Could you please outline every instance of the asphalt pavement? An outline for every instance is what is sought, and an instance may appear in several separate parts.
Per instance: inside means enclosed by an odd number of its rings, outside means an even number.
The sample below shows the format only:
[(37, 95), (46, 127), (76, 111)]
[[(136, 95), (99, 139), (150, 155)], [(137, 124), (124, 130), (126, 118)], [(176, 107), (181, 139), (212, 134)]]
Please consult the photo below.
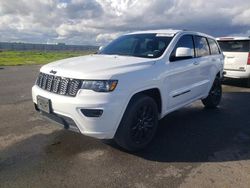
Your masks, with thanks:
[(146, 150), (136, 153), (129, 153), (123, 150), (111, 141), (102, 141), (62, 129), (55, 124), (45, 121), (35, 112), (31, 98), (31, 89), (39, 70), (40, 66), (18, 66), (14, 67), (0, 67), (0, 187), (15, 187), (19, 188), (34, 187), (44, 188), (49, 187), (59, 188), (66, 187), (133, 187), (140, 188), (163, 187), (210, 187), (250, 187), (250, 89), (245, 87), (244, 83), (240, 81), (226, 81), (223, 87), (223, 99), (218, 109), (211, 110), (205, 109), (200, 101), (167, 115), (161, 122), (156, 137), (152, 143)]

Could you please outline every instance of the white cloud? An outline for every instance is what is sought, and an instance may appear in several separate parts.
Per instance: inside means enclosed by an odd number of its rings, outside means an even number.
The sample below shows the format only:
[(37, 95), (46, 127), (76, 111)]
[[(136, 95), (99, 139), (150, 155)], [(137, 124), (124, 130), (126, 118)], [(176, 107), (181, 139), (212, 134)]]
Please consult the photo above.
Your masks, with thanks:
[(138, 0), (97, 0), (105, 10), (109, 10), (111, 11), (107, 13), (115, 14), (116, 16), (120, 16), (124, 15), (127, 11), (131, 11), (132, 13), (131, 9), (132, 9), (140, 4)]
[(235, 25), (243, 25), (250, 26), (250, 9), (246, 9), (248, 10), (243, 10), (243, 11), (233, 18), (232, 23)]
[(64, 2), (60, 3), (58, 3), (57, 6), (58, 9), (63, 9), (67, 8), (67, 6), (68, 4)]
[(106, 44), (110, 41), (120, 36), (121, 35), (123, 34), (120, 32), (118, 33), (106, 33), (97, 35), (96, 40), (97, 43), (100, 44)]
[(20, 0), (0, 0), (0, 40), (8, 41), (48, 42), (46, 41), (85, 44), (86, 43), (90, 44), (105, 43), (122, 33), (137, 30), (171, 28), (196, 30), (217, 36), (235, 34), (247, 34), (250, 29), (250, 5), (248, 1), (244, 0), (212, 0), (208, 1), (202, 0), (195, 0), (191, 1), (183, 0), (109, 0)]

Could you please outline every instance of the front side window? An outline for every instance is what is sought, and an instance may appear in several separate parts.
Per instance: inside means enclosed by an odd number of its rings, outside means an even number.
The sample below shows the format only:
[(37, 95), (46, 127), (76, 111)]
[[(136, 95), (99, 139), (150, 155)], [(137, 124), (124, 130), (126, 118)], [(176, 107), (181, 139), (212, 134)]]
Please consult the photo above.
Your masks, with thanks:
[(131, 56), (147, 58), (157, 58), (161, 56), (167, 48), (173, 37), (172, 36), (168, 36), (155, 34), (134, 34), (130, 35), (125, 35), (120, 37), (109, 44), (103, 49), (98, 54), (114, 55)]
[(192, 35), (185, 35), (181, 37), (177, 43), (175, 47), (170, 56), (170, 61), (182, 60), (183, 58), (178, 59), (178, 58), (175, 57), (177, 48), (181, 47), (184, 48), (190, 48), (192, 52), (192, 57), (194, 57), (194, 48), (193, 39)]
[(206, 56), (210, 54), (209, 47), (207, 41), (205, 37), (197, 36), (195, 36), (194, 39), (195, 43), (195, 47), (196, 57), (201, 57)]
[(211, 54), (215, 55), (216, 54), (220, 54), (220, 51), (216, 42), (212, 39), (208, 38), (209, 46), (210, 46)]

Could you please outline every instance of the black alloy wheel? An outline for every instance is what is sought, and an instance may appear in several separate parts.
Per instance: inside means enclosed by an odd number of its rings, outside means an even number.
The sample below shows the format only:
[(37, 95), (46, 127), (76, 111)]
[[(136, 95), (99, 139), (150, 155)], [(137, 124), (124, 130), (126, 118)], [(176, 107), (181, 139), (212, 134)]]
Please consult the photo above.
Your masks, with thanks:
[(154, 99), (145, 95), (141, 94), (132, 98), (124, 114), (120, 124), (118, 128), (114, 138), (117, 144), (123, 148), (129, 151), (137, 151), (143, 149), (151, 142), (155, 135), (157, 129), (158, 123), (158, 108), (156, 103)]
[(138, 109), (133, 119), (133, 123), (131, 127), (131, 136), (133, 141), (137, 144), (141, 144), (146, 142), (151, 138), (154, 131), (154, 119), (155, 119), (152, 106), (145, 104)]
[(202, 101), (205, 106), (205, 107), (210, 108), (216, 108), (219, 104), (221, 100), (222, 96), (222, 90), (221, 81), (219, 77), (215, 77), (217, 78), (215, 79), (212, 87), (210, 91), (208, 96), (204, 99)]

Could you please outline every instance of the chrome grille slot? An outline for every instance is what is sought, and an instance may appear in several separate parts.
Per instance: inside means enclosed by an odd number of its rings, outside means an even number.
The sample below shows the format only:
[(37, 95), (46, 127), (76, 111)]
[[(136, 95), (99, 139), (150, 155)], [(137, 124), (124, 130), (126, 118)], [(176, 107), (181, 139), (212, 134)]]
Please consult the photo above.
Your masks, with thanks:
[(37, 86), (41, 88), (50, 92), (51, 92), (62, 95), (70, 96), (74, 97), (77, 93), (81, 86), (82, 82), (82, 80), (66, 78), (58, 76), (49, 75), (49, 74), (40, 73), (38, 76), (36, 83)]
[(47, 86), (47, 90), (50, 91), (51, 91), (53, 82), (54, 76), (50, 75), (48, 78)]
[(37, 79), (37, 80), (36, 84), (40, 87), (42, 87), (43, 75), (44, 74), (40, 73)]
[(47, 84), (48, 76), (47, 74), (44, 74), (42, 84), (42, 88), (45, 89), (46, 89)]
[(68, 95), (75, 96), (78, 91), (80, 87), (80, 83), (82, 83), (78, 80), (71, 80), (68, 93), (70, 94)]
[(61, 79), (61, 77), (55, 77), (54, 81), (53, 82), (52, 92), (57, 93), (58, 92)]
[(68, 83), (69, 83), (69, 79), (67, 78), (62, 78), (61, 81), (59, 90), (59, 94), (64, 95), (66, 95), (67, 91)]

